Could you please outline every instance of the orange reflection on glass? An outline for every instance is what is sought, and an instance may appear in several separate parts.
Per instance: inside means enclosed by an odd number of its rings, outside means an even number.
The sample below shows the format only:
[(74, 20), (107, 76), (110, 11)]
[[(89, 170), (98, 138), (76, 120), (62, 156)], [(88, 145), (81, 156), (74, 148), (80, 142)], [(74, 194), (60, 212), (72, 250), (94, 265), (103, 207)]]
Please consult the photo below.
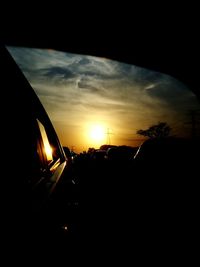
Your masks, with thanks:
[(48, 145), (50, 144), (46, 142), (45, 144), (44, 142), (44, 147), (47, 158), (47, 161), (52, 161), (53, 160), (52, 153), (52, 149), (50, 145)]
[(44, 127), (39, 120), (37, 120), (41, 135), (44, 147), (44, 149), (47, 159), (48, 162), (53, 160), (52, 149), (49, 143), (49, 141)]
[(55, 171), (60, 164), (60, 159), (58, 159), (53, 165), (52, 167), (51, 165), (50, 171), (53, 172)]

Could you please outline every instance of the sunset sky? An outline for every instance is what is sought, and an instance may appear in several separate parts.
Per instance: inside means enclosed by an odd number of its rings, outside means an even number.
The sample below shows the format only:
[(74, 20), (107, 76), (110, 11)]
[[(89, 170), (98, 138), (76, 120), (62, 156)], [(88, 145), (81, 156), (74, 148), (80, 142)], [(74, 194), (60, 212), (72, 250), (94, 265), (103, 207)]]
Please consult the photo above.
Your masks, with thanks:
[(194, 94), (183, 84), (170, 76), (132, 65), (126, 64), (103, 58), (74, 54), (51, 50), (13, 47), (8, 47), (9, 51), (16, 61), (37, 94), (45, 108), (56, 130), (62, 144), (78, 152), (86, 150), (90, 147), (98, 148), (100, 145), (108, 143), (115, 145), (125, 145), (136, 146), (140, 144), (142, 136), (136, 134), (137, 130), (146, 128), (161, 121), (167, 122), (172, 128), (172, 134), (179, 136), (188, 136), (191, 132), (190, 118), (188, 114), (190, 110), (195, 110), (200, 108), (199, 102)]

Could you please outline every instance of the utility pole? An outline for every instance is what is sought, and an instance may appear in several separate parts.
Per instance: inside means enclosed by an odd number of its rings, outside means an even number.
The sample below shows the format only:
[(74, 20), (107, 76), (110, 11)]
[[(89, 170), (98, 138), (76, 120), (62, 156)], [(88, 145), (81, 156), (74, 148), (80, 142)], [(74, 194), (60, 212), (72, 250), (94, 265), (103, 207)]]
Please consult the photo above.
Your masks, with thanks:
[(111, 133), (109, 128), (107, 128), (107, 133), (106, 131), (107, 138), (107, 142), (106, 140), (107, 145), (110, 145), (111, 144), (111, 140), (110, 135), (114, 133)]

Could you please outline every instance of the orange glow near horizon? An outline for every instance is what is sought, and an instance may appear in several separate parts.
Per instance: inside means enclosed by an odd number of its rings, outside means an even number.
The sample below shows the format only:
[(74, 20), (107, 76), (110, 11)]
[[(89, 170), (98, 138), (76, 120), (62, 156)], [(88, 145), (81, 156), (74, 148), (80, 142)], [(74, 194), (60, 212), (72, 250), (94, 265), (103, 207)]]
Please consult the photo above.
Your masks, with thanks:
[[(103, 145), (115, 145), (117, 146), (124, 145), (136, 147), (140, 145), (144, 138), (132, 135), (132, 131), (134, 134), (134, 130), (128, 132), (124, 132), (123, 127), (119, 128), (115, 123), (113, 118), (113, 124), (111, 120), (107, 121), (102, 119), (97, 121), (88, 119), (88, 121), (84, 121), (80, 122), (80, 126), (74, 129), (70, 128), (62, 128), (59, 124), (55, 124), (55, 128), (57, 132), (62, 145), (67, 147), (77, 153), (80, 153), (84, 151), (88, 151), (89, 148), (93, 148), (98, 149)], [(130, 139), (130, 140), (123, 139), (124, 136)], [(68, 135), (65, 134), (67, 131)], [(110, 135), (107, 134), (110, 133)]]

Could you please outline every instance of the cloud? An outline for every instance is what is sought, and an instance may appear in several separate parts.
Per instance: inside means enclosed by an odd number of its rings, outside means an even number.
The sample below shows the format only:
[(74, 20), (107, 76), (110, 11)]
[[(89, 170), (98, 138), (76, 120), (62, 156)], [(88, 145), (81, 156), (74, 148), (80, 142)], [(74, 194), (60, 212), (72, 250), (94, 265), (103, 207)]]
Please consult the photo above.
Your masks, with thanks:
[[(51, 50), (24, 48), (10, 48), (9, 50), (33, 87), (41, 100), (53, 121), (61, 126), (60, 132), (64, 129), (69, 129), (69, 125), (82, 125), (87, 121), (94, 120), (98, 118), (107, 122), (109, 126), (112, 125), (116, 133), (124, 132), (134, 134), (137, 129), (146, 128), (150, 125), (164, 120), (171, 123), (178, 133), (183, 129), (183, 124), (186, 119), (186, 112), (190, 109), (195, 108), (199, 108), (199, 104), (193, 93), (184, 85), (170, 76), (139, 67), (102, 58), (60, 52)], [(124, 140), (130, 141), (126, 134)]]
[(167, 75), (161, 81), (153, 86), (150, 85), (148, 88), (145, 88), (146, 92), (147, 95), (153, 99), (151, 100), (157, 101), (155, 100), (159, 101), (164, 104), (162, 105), (167, 105), (169, 109), (174, 110), (185, 110), (189, 109), (190, 106), (194, 106), (198, 105), (197, 103), (197, 99), (193, 93), (183, 84), (174, 78)]
[(43, 72), (43, 75), (48, 77), (50, 78), (55, 77), (59, 79), (67, 79), (75, 77), (74, 73), (69, 70), (69, 69), (61, 67), (53, 66), (53, 67), (41, 69), (41, 72)]
[(110, 101), (101, 101), (103, 102), (99, 101), (93, 102), (92, 104), (91, 100), (87, 105), (88, 109), (98, 110), (102, 112), (114, 112), (112, 113), (123, 111), (124, 109), (124, 105), (126, 104), (122, 103), (117, 103)]
[(93, 85), (94, 83), (95, 85), (94, 80), (92, 83), (91, 79), (86, 78), (88, 77), (83, 77), (82, 79), (82, 77), (78, 79), (77, 82), (77, 87), (81, 89), (88, 90), (92, 92), (97, 92), (101, 91), (101, 89)]
[(86, 65), (90, 64), (91, 60), (90, 62), (89, 57), (88, 59), (86, 55), (85, 57), (80, 58), (79, 62), (77, 63), (81, 65)]
[(152, 83), (143, 88), (146, 90), (148, 90), (156, 87), (157, 84), (154, 84)]

